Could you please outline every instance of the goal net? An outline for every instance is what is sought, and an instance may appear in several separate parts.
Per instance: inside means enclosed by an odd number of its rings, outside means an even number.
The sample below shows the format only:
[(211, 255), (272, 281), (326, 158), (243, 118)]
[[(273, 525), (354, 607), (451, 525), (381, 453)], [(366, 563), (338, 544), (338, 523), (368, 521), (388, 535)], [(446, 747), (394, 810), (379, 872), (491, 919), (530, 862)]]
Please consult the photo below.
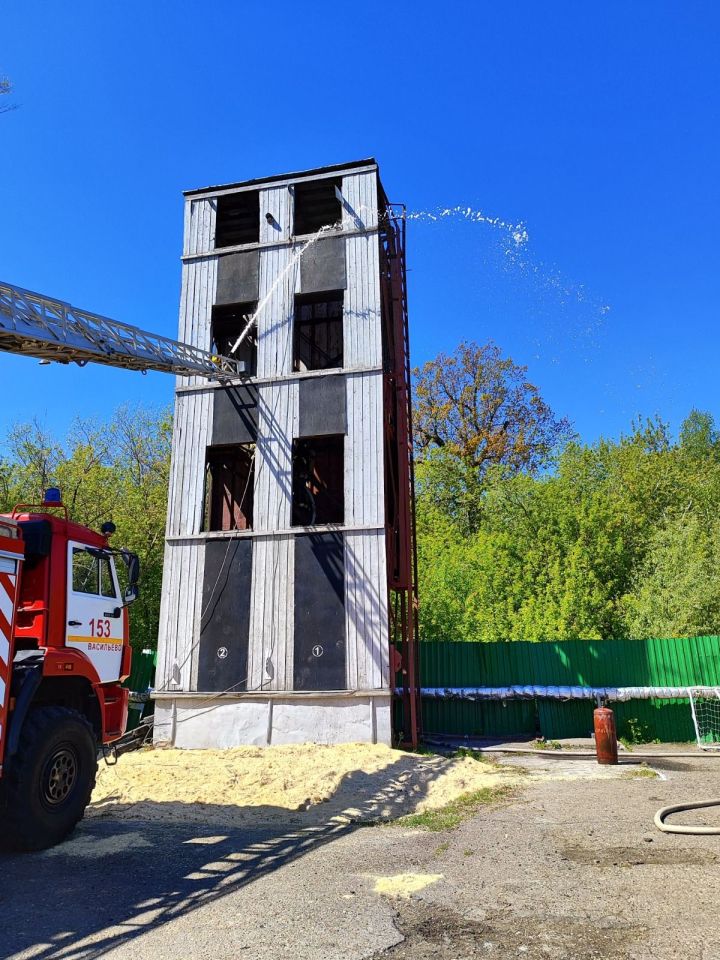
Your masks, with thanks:
[(698, 746), (704, 750), (720, 749), (720, 688), (689, 688), (689, 697)]

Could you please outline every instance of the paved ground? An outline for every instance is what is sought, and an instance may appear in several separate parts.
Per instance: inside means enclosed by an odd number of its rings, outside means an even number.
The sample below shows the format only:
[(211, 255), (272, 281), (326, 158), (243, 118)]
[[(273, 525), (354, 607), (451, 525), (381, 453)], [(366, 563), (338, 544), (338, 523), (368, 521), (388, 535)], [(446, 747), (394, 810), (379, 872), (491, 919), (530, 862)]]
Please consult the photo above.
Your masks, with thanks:
[[(207, 825), (89, 819), (69, 842), (50, 852), (2, 859), (0, 957), (81, 960), (98, 957), (169, 960), (248, 958), (255, 960), (359, 960), (365, 958), (464, 960), (468, 958), (720, 958), (716, 913), (720, 895), (720, 837), (674, 837), (655, 832), (651, 821), (657, 807), (678, 800), (720, 794), (720, 759), (657, 761), (667, 780), (628, 779), (626, 767), (606, 779), (534, 780), (555, 761), (532, 757), (527, 782), (510, 801), (483, 809), (453, 832), (434, 833), (394, 826), (365, 827), (323, 822), (320, 809), (312, 819), (273, 811), (278, 826), (230, 832)], [(378, 879), (406, 873), (417, 891), (406, 899), (375, 892)], [(561, 761), (563, 773), (592, 773), (598, 769), (586, 761)]]

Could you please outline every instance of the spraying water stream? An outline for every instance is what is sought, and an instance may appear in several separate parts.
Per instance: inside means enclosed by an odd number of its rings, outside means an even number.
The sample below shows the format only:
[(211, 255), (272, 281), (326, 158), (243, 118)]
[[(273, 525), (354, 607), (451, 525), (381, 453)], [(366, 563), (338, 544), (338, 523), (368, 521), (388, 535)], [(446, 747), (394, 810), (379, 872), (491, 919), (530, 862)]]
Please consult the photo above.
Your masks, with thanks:
[(438, 208), (434, 211), (410, 211), (405, 214), (406, 221), (437, 222), (447, 219), (464, 220), (469, 222), (486, 224), (507, 234), (515, 248), (521, 248), (529, 242), (529, 234), (524, 222), (513, 223), (506, 221), (501, 218), (488, 216), (482, 211), (476, 210), (471, 207), (459, 206), (452, 207)]
[[(401, 215), (406, 221), (418, 224), (476, 224), (490, 228), (502, 255), (500, 263), (492, 263), (478, 251), (478, 261), (491, 268), (496, 279), (498, 269), (508, 274), (516, 294), (523, 297), (522, 285), (527, 288), (524, 294), (531, 305), (535, 334), (531, 340), (538, 351), (547, 346), (556, 354), (573, 342), (575, 350), (579, 343), (594, 347), (610, 307), (588, 291), (583, 284), (568, 279), (557, 268), (551, 267), (534, 257), (530, 248), (530, 234), (524, 221), (513, 222), (466, 205), (455, 205), (426, 210), (410, 210)], [(338, 233), (339, 224), (330, 224), (321, 228), (293, 249), (286, 265), (278, 274), (267, 292), (258, 303), (229, 352), (234, 355), (266, 309), (277, 289), (297, 266), (305, 252), (329, 233)], [(364, 207), (349, 211), (355, 221), (370, 210)], [(558, 363), (558, 356), (551, 356), (550, 362)], [(541, 328), (542, 336), (536, 335)]]
[(255, 311), (248, 319), (246, 325), (233, 345), (230, 350), (230, 355), (234, 355), (272, 298), (275, 292), (297, 265), (306, 251), (324, 235), (330, 232), (335, 232), (338, 227), (334, 224), (321, 227), (316, 233), (309, 237), (305, 243), (294, 249), (285, 267), (280, 271), (265, 295), (258, 303)]
[[(487, 246), (463, 244), (454, 258), (447, 241), (441, 250), (445, 263), (457, 263), (462, 271), (456, 279), (455, 288), (461, 282), (465, 303), (469, 301), (471, 292), (481, 286), (481, 309), (494, 317), (521, 312), (528, 318), (523, 324), (530, 348), (534, 350), (534, 359), (539, 360), (543, 353), (551, 364), (559, 363), (563, 354), (577, 359), (579, 350), (585, 363), (591, 362), (596, 352), (610, 306), (580, 283), (573, 281), (555, 266), (551, 266), (536, 257), (531, 248), (529, 230), (523, 221), (516, 222), (490, 215), (467, 204), (412, 211), (405, 213), (405, 219), (418, 225), (444, 223), (447, 228), (469, 224), (491, 228)], [(493, 302), (503, 291), (505, 300)], [(462, 266), (468, 258), (472, 265)], [(453, 284), (448, 275), (448, 286)]]

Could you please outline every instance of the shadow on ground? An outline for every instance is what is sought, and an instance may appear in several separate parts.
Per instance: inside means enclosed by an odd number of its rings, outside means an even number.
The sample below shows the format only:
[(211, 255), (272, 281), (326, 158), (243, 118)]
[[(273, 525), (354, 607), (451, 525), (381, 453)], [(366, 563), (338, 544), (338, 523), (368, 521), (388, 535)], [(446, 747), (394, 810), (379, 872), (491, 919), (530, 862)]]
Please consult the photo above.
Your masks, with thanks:
[(143, 804), (144, 815), (135, 818), (133, 805), (109, 805), (103, 815), (86, 818), (69, 841), (47, 852), (0, 857), (3, 879), (0, 903), (3, 912), (2, 957), (11, 958), (26, 952), (37, 960), (91, 960), (119, 948), (130, 948), (138, 937), (240, 889), (369, 822), (407, 813), (408, 790), (418, 802), (446, 767), (447, 760), (419, 766), (410, 755), (371, 775), (358, 771), (344, 777), (330, 801), (301, 813), (271, 806), (253, 809), (252, 824), (228, 823), (228, 807), (207, 805), (202, 808), (203, 823), (197, 820), (198, 809), (178, 803)]

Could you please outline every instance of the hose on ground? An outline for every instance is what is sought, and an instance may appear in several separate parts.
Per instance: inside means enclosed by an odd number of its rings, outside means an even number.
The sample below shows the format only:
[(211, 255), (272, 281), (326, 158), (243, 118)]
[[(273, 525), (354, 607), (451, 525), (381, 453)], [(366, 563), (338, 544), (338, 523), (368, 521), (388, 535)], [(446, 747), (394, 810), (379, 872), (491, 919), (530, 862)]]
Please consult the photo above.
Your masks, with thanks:
[(705, 808), (715, 806), (720, 806), (720, 798), (703, 801), (671, 805), (658, 810), (654, 818), (654, 824), (661, 832), (691, 835), (720, 835), (720, 827), (714, 827), (698, 825), (676, 825), (665, 823), (665, 818), (674, 813)]

